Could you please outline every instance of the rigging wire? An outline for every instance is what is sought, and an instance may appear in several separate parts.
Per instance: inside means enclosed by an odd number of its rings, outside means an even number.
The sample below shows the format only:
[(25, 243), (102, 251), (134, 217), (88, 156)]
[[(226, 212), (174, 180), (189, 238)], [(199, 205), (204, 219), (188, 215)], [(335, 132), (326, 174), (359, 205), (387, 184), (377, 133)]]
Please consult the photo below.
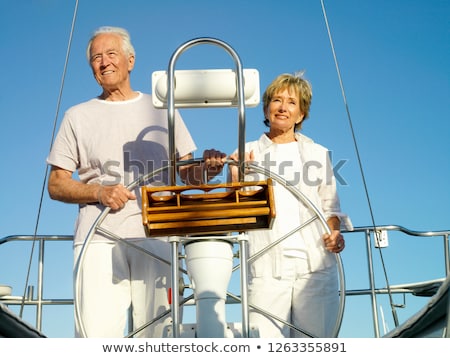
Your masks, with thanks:
[[(73, 15), (66, 54), (59, 92), (56, 109), (50, 146), (51, 150), (55, 136), (61, 103), (61, 101), (64, 85), (68, 64), (75, 25), (78, 8), (78, 0), (76, 0)], [(42, 185), (40, 198), (37, 216), (36, 220), (30, 257), (22, 300), (20, 307), (20, 311), (19, 316), (22, 318), (25, 300), (25, 297), (30, 275), (31, 267), (35, 245), (36, 242), (42, 205), (48, 174), (48, 170), (49, 166), (47, 164), (46, 167), (44, 177)], [(40, 324), (38, 322), (38, 327)]]
[[(330, 44), (339, 82), (344, 103), (350, 128), (357, 158), (358, 163), (366, 197), (371, 219), (372, 224), (374, 231), (374, 235), (378, 236), (379, 234), (376, 229), (375, 220), (370, 198), (367, 184), (361, 159), (351, 116), (345, 92), (342, 78), (332, 37), (324, 2), (324, 0), (321, 1), (322, 10)], [(398, 326), (398, 319), (393, 300), (389, 282), (381, 248), (379, 248), (379, 252), (388, 292), (392, 314), (396, 326)]]

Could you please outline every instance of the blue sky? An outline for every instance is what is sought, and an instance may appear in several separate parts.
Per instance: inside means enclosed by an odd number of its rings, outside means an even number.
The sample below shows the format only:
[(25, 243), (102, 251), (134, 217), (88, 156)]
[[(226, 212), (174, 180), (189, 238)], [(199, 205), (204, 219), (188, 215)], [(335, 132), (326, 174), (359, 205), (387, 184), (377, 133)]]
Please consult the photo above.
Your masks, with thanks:
[[(350, 127), (335, 67), (319, 0), (297, 0), (278, 2), (239, 0), (215, 1), (80, 0), (60, 106), (58, 102), (75, 1), (48, 0), (0, 1), (1, 80), (5, 89), (0, 95), (2, 125), (0, 145), (2, 174), (0, 178), (2, 188), (0, 238), (12, 235), (33, 235), (36, 225), (38, 234), (68, 235), (72, 233), (77, 207), (51, 201), (45, 191), (41, 199), (46, 169), (45, 160), (50, 148), (55, 120), (58, 128), (64, 112), (70, 106), (98, 95), (100, 90), (91, 73), (85, 57), (86, 44), (92, 31), (102, 25), (122, 26), (130, 31), (137, 54), (131, 83), (136, 90), (151, 92), (151, 72), (166, 69), (171, 55), (182, 43), (197, 37), (214, 37), (225, 41), (237, 51), (245, 68), (255, 68), (259, 71), (261, 91), (280, 73), (304, 70), (313, 87), (313, 101), (310, 117), (304, 124), (303, 133), (332, 150), (334, 163), (344, 163), (338, 172), (344, 180), (339, 186), (342, 208), (350, 215), (355, 226), (371, 226), (372, 222)], [(413, 230), (450, 230), (449, 210), (450, 135), (450, 65), (449, 28), (450, 2), (442, 0), (329, 0), (325, 3), (374, 218), (376, 225), (400, 225)], [(237, 112), (233, 109), (211, 110), (182, 110), (184, 117), (200, 150), (214, 147), (230, 153), (237, 147)], [(407, 245), (403, 244), (397, 253), (387, 257), (394, 280), (414, 281), (442, 277), (443, 271), (430, 248), (442, 252), (440, 245)], [(30, 247), (14, 243), (0, 248), (0, 284), (12, 284), (15, 295), (22, 295)], [(201, 46), (188, 51), (181, 57), (176, 68), (232, 68), (231, 57), (216, 47)], [(48, 296), (61, 289), (65, 298), (71, 295), (71, 247), (57, 247), (48, 276)], [(348, 273), (347, 284), (366, 282), (359, 265), (366, 253), (349, 238), (346, 251), (342, 255)], [(61, 323), (63, 316), (71, 316), (71, 309), (59, 308), (44, 328), (49, 336), (70, 336), (72, 326)], [(246, 140), (255, 140), (264, 131), (262, 111), (259, 107), (247, 109)], [(371, 336), (370, 328), (352, 329), (356, 316), (348, 316), (341, 332), (345, 337)], [(400, 264), (399, 257), (407, 257), (417, 263), (412, 270)]]

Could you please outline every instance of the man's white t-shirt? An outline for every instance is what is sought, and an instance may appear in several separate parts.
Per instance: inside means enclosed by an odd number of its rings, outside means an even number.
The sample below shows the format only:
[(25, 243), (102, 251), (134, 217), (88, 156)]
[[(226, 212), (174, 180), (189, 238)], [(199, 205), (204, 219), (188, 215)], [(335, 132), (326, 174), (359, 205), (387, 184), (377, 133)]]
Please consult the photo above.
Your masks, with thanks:
[[(169, 164), (168, 139), (168, 121), (167, 110), (157, 109), (153, 106), (151, 95), (139, 93), (138, 97), (125, 101), (105, 101), (96, 98), (71, 107), (66, 113), (46, 163), (77, 173), (80, 181), (89, 184), (115, 185), (120, 183), (127, 186), (143, 175)], [(129, 201), (123, 209), (115, 212), (111, 211), (103, 221), (102, 226), (122, 238), (138, 238), (145, 237), (145, 230), (142, 222), (140, 185), (134, 190), (138, 199)], [(74, 244), (82, 244), (95, 221), (104, 208), (97, 203), (80, 205), (75, 228)], [(175, 116), (175, 140), (177, 153), (181, 157), (194, 151), (196, 146), (177, 110)], [(167, 174), (150, 178), (150, 185), (168, 185)], [(96, 234), (93, 240), (102, 240), (102, 235)]]

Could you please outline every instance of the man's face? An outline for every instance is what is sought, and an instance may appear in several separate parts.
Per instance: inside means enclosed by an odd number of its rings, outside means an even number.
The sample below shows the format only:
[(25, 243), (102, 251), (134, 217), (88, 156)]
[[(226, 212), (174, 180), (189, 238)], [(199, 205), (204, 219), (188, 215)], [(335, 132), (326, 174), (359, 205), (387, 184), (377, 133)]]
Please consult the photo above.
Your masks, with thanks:
[(133, 69), (134, 63), (134, 56), (125, 54), (122, 47), (122, 40), (120, 36), (116, 34), (99, 34), (92, 42), (90, 52), (90, 63), (95, 78), (102, 88), (109, 92), (120, 89), (124, 85), (129, 86), (129, 72)]

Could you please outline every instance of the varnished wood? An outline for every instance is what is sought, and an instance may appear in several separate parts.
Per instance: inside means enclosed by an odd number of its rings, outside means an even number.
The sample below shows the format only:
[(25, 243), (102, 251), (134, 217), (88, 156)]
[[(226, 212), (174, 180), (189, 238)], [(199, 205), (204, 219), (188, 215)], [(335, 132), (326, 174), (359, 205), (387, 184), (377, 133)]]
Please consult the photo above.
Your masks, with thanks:
[(193, 186), (142, 187), (142, 218), (148, 236), (167, 236), (193, 234), (210, 234), (232, 232), (239, 232), (256, 229), (269, 229), (275, 216), (275, 210), (271, 178), (265, 181), (261, 181)]

